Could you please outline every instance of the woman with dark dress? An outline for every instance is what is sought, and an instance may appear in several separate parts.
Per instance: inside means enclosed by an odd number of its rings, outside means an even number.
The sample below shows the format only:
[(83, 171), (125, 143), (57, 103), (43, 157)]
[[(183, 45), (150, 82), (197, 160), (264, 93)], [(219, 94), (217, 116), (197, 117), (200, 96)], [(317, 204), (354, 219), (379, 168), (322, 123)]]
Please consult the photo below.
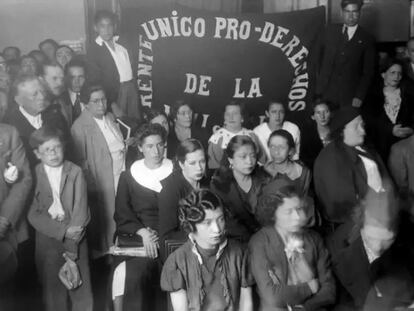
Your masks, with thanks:
[(304, 202), (300, 194), (292, 185), (280, 188), (276, 192), (262, 196), (259, 200), (258, 213), (257, 217), (264, 227), (250, 238), (249, 247), (250, 267), (257, 285), (257, 290), (260, 297), (260, 311), (305, 310), (323, 310), (335, 302), (335, 281), (332, 275), (328, 251), (324, 246), (323, 240), (316, 232), (305, 228), (306, 222), (306, 214), (304, 210)]
[(264, 179), (264, 173), (257, 165), (257, 147), (253, 140), (248, 136), (237, 135), (232, 138), (228, 144), (220, 167), (212, 178), (210, 185), (211, 190), (220, 196), (229, 213), (227, 224), (227, 233), (228, 237), (239, 239), (242, 243), (247, 243), (251, 235), (257, 231), (260, 226), (254, 215), (256, 210), (257, 201)]
[(193, 110), (190, 104), (182, 100), (176, 100), (171, 107), (170, 116), (172, 120), (172, 124), (171, 128), (169, 132), (168, 139), (167, 143), (169, 147), (167, 153), (167, 158), (173, 159), (178, 145), (182, 142), (190, 138), (199, 140), (205, 150), (207, 143), (208, 135), (205, 130), (198, 126), (194, 124)]
[(330, 135), (329, 124), (331, 117), (331, 110), (328, 102), (321, 100), (316, 100), (313, 104), (313, 113), (311, 117), (312, 122), (311, 120), (306, 127), (306, 130), (302, 131), (302, 138), (301, 159), (305, 165), (309, 168), (313, 169), (314, 162), (319, 153), (330, 141)]
[(112, 294), (115, 311), (124, 310), (157, 310), (155, 303), (159, 293), (159, 270), (158, 197), (162, 187), (161, 181), (171, 174), (173, 167), (172, 161), (164, 157), (164, 150), (166, 135), (164, 128), (158, 124), (145, 124), (138, 131), (136, 135), (139, 150), (143, 155), (143, 159), (135, 161), (128, 170), (121, 174), (116, 199), (116, 205), (114, 218), (116, 223), (116, 232), (119, 242), (124, 239), (136, 240), (136, 246), (143, 245), (146, 255), (143, 257), (115, 257), (116, 262), (112, 286)]
[(394, 59), (388, 59), (383, 65), (380, 71), (381, 77), (375, 86), (368, 98), (365, 109), (365, 118), (367, 122), (367, 126), (368, 136), (373, 139), (375, 146), (383, 161), (387, 161), (391, 146), (396, 142), (413, 134), (414, 118), (412, 105), (414, 99), (409, 94), (405, 86), (401, 81), (402, 77), (402, 63)]
[(206, 189), (193, 190), (186, 198), (180, 201), (179, 208), (179, 217), (181, 225), (188, 235), (187, 242), (170, 255), (164, 265), (161, 277), (161, 288), (170, 293), (171, 302), (174, 311), (225, 311), (252, 311), (253, 307), (251, 286), (253, 281), (249, 272), (246, 253), (238, 242), (226, 238), (226, 220), (224, 207), (218, 196)]
[(309, 169), (298, 161), (292, 160), (292, 157), (295, 152), (295, 144), (292, 136), (288, 131), (281, 129), (273, 132), (270, 136), (268, 141), (268, 145), (272, 159), (272, 160), (265, 165), (264, 169), (270, 177), (268, 181), (264, 187), (264, 191), (269, 192), (276, 190), (279, 185), (281, 180), (284, 180), (295, 186), (299, 193), (303, 196), (307, 195), (311, 179), (311, 173)]
[(178, 218), (178, 204), (179, 200), (187, 196), (192, 190), (200, 188), (200, 184), (204, 182), (203, 178), (206, 171), (206, 159), (204, 149), (202, 145), (198, 140), (193, 139), (189, 139), (179, 143), (176, 153), (176, 163), (178, 167), (172, 174), (162, 181), (162, 189), (158, 198), (159, 215), (160, 243), (161, 257), (165, 260), (165, 241), (168, 240), (180, 241), (184, 242), (186, 239), (186, 233), (180, 229)]

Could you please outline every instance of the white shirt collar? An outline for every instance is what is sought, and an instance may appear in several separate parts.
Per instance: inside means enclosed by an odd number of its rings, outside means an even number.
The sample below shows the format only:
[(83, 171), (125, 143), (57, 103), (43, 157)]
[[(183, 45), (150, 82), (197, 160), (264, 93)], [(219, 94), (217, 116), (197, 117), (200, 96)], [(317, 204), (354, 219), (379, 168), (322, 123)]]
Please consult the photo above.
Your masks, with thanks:
[(344, 24), (342, 29), (345, 29), (346, 27), (347, 31), (349, 40), (351, 40), (353, 37), (358, 27), (358, 24), (353, 26), (348, 26)]
[[(95, 41), (99, 46), (103, 46), (102, 45), (105, 41), (99, 36), (95, 39)], [(115, 44), (118, 41), (119, 37), (120, 36), (113, 36), (113, 38), (112, 39)]]
[(42, 125), (42, 120), (40, 112), (38, 115), (34, 116), (33, 116), (26, 111), (23, 107), (19, 106), (19, 109), (20, 111), (23, 115), (34, 128), (39, 129)]
[(130, 169), (131, 174), (135, 181), (142, 186), (154, 191), (158, 193), (162, 190), (162, 186), (161, 181), (167, 177), (172, 173), (173, 169), (173, 164), (171, 160), (164, 158), (161, 166), (155, 169), (151, 169), (146, 166), (143, 159), (135, 161), (131, 166)]

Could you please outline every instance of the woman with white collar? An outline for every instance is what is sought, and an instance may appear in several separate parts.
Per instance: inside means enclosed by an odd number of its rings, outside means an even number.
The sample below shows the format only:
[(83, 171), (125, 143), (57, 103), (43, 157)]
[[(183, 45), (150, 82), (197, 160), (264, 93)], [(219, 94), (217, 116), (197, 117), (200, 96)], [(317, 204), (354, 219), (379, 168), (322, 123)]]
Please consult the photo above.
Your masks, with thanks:
[(164, 157), (164, 153), (166, 138), (166, 131), (160, 124), (145, 124), (140, 128), (135, 136), (140, 151), (144, 158), (133, 163), (130, 169), (121, 174), (116, 200), (116, 206), (114, 218), (116, 222), (118, 240), (123, 236), (128, 236), (135, 239), (137, 243), (142, 242), (146, 253), (146, 257), (119, 257), (115, 259), (118, 263), (114, 273), (112, 292), (115, 310), (157, 310), (156, 303), (160, 301), (159, 296), (159, 278), (158, 261), (159, 257), (158, 228), (158, 196), (162, 188), (161, 180), (169, 176), (173, 169), (172, 161)]

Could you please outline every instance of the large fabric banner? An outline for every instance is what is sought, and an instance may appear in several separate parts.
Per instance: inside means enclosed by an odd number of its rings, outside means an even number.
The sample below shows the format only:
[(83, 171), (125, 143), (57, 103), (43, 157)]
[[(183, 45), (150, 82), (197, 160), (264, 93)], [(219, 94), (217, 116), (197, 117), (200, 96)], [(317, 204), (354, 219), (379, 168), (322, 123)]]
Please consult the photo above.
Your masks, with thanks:
[(201, 11), (182, 7), (123, 9), (121, 35), (126, 36), (136, 70), (139, 93), (142, 105), (168, 108), (175, 100), (182, 99), (191, 103), (202, 125), (210, 128), (222, 124), (223, 105), (233, 100), (244, 101), (249, 117), (246, 122), (253, 125), (263, 121), (266, 100), (272, 99), (284, 102), (293, 116), (307, 115), (315, 78), (315, 49), (318, 37), (324, 27), (325, 11), (324, 7), (287, 13), (230, 15), (218, 12)]

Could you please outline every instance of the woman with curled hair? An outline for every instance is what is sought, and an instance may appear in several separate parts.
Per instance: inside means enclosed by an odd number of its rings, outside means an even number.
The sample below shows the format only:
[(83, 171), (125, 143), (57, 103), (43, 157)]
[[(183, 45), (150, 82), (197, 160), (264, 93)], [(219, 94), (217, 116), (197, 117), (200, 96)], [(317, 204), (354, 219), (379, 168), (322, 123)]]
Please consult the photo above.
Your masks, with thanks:
[(136, 246), (143, 244), (146, 253), (146, 257), (116, 257), (116, 268), (114, 273), (112, 292), (115, 311), (124, 310), (157, 310), (156, 300), (159, 287), (158, 282), (160, 273), (158, 268), (159, 256), (158, 229), (158, 196), (162, 188), (161, 180), (170, 175), (173, 169), (172, 161), (164, 157), (164, 152), (166, 137), (165, 129), (160, 124), (145, 124), (138, 129), (135, 136), (139, 150), (144, 157), (134, 162), (129, 169), (121, 174), (116, 199), (116, 205), (114, 218), (116, 223), (116, 232), (120, 245), (122, 241), (135, 240)]
[(162, 189), (158, 198), (159, 213), (160, 247), (162, 258), (164, 257), (165, 240), (172, 240), (185, 241), (186, 235), (179, 225), (178, 214), (178, 204), (179, 200), (187, 196), (192, 190), (200, 188), (200, 183), (203, 183), (206, 169), (206, 162), (205, 153), (202, 144), (197, 140), (191, 138), (180, 143), (176, 152), (176, 160), (177, 168), (172, 174), (162, 181)]
[(329, 256), (322, 239), (316, 232), (305, 228), (306, 218), (303, 201), (301, 196), (294, 186), (290, 185), (280, 188), (275, 192), (261, 196), (257, 210), (257, 217), (265, 227), (253, 235), (249, 243), (250, 268), (257, 284), (257, 290), (260, 297), (261, 310), (265, 311), (269, 310), (322, 310), (335, 302), (335, 283), (331, 272)]
[(238, 242), (227, 239), (225, 234), (226, 224), (224, 209), (219, 197), (209, 190), (205, 189), (193, 190), (188, 196), (179, 202), (179, 217), (182, 228), (188, 233), (188, 241), (169, 256), (164, 265), (161, 276), (161, 288), (169, 293), (174, 311), (201, 310), (253, 310), (251, 286), (253, 282), (249, 274), (245, 253)]
[(265, 175), (261, 168), (256, 166), (257, 160), (257, 148), (255, 143), (249, 136), (237, 135), (230, 140), (227, 146), (221, 165), (212, 178), (210, 185), (212, 191), (219, 195), (229, 212), (229, 218), (227, 224), (227, 232), (229, 237), (236, 238), (242, 242), (247, 243), (251, 235), (261, 227), (254, 216), (257, 204), (257, 199), (260, 194)]

